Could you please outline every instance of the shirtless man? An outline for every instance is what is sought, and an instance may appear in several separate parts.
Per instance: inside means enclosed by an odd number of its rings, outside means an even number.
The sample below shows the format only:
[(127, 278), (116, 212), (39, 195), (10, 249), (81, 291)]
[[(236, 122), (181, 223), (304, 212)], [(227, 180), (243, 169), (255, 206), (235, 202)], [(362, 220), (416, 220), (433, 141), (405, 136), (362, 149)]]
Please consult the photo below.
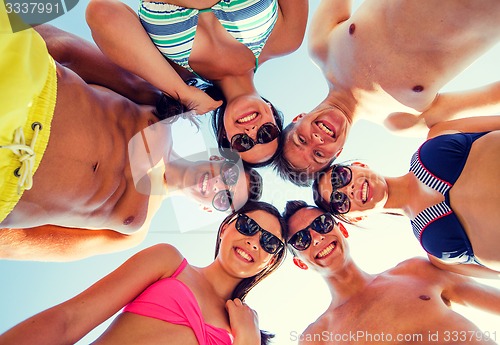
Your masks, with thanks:
[[(127, 145), (134, 134), (158, 121), (153, 106), (133, 103), (154, 104), (160, 93), (148, 84), (111, 64), (95, 46), (75, 36), (47, 26), (36, 27), (43, 39), (32, 28), (12, 34), (3, 3), (0, 6), (0, 46), (3, 52), (0, 64), (1, 81), (2, 127), (0, 146), (0, 258), (39, 260), (72, 260), (125, 249), (141, 243), (147, 233), (151, 220), (165, 196), (141, 193), (136, 190), (130, 168)], [(55, 63), (47, 52), (46, 44), (51, 55), (61, 63)], [(241, 198), (248, 199), (247, 189)], [(228, 187), (219, 182), (220, 189)], [(38, 108), (34, 114), (30, 109)], [(35, 90), (37, 83), (42, 85)]]
[(394, 130), (427, 130), (436, 123), (458, 117), (488, 115), (499, 111), (500, 83), (495, 83), (480, 89), (463, 92), (437, 95), (440, 89), (481, 55), (495, 45), (500, 40), (500, 2), (496, 0), (429, 0), (424, 2), (415, 0), (365, 0), (356, 12), (351, 13), (352, 0), (322, 0), (311, 23), (309, 31), (309, 49), (311, 57), (319, 67), (327, 80), (329, 92), (326, 98), (309, 113), (298, 115), (284, 131), (285, 139), (284, 154), (276, 167), (281, 176), (299, 183), (327, 166), (341, 151), (353, 122), (362, 118), (382, 124)]
[(331, 293), (331, 302), (326, 311), (300, 335), (298, 344), (495, 344), (492, 334), (483, 333), (471, 322), (450, 308), (451, 302), (477, 307), (500, 315), (500, 291), (480, 284), (467, 277), (438, 269), (423, 258), (411, 258), (379, 274), (369, 274), (361, 270), (353, 261), (349, 254), (349, 248), (346, 238), (348, 234), (342, 224), (334, 222), (334, 218), (318, 208), (309, 206), (304, 201), (288, 201), (284, 215), (289, 229), (288, 246), (295, 256), (294, 263), (301, 268), (308, 266), (322, 275)]

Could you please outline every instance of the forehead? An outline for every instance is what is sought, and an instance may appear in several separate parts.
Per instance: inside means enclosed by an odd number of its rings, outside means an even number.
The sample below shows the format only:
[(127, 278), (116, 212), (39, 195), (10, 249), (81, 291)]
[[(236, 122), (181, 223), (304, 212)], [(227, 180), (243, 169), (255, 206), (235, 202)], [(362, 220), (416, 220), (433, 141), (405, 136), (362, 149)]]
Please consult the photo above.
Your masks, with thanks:
[(297, 232), (309, 226), (314, 219), (320, 215), (324, 213), (324, 212), (316, 208), (312, 207), (306, 207), (308, 208), (303, 208), (297, 211), (293, 216), (289, 218), (288, 223), (288, 228), (290, 237)]
[(269, 232), (273, 234), (279, 238), (282, 239), (280, 224), (278, 218), (272, 215), (265, 211), (261, 210), (255, 210), (257, 211), (252, 211), (244, 213), (258, 223), (260, 227)]

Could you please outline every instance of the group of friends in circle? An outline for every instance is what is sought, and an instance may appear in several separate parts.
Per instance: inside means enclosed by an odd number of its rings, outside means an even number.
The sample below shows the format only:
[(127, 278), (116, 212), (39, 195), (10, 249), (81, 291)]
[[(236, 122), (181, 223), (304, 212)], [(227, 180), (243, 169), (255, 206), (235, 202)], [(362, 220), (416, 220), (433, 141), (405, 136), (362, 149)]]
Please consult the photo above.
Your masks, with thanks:
[[(500, 81), (467, 91), (440, 93), (442, 87), (500, 41), (500, 3), (496, 0), (364, 0), (354, 12), (350, 0), (321, 0), (309, 22), (308, 0), (187, 0), (141, 1), (137, 12), (118, 0), (89, 0), (85, 16), (96, 45), (47, 24), (16, 32), (11, 29), (19, 18), (0, 4), (0, 56), (2, 127), (0, 138), (0, 259), (66, 262), (134, 247), (143, 241), (164, 199), (179, 193), (198, 202), (206, 211), (227, 213), (217, 229), (214, 260), (204, 267), (193, 266), (174, 246), (163, 243), (141, 250), (114, 271), (72, 299), (37, 314), (0, 335), (0, 344), (73, 344), (117, 312), (122, 311), (94, 344), (271, 344), (274, 334), (260, 329), (256, 312), (244, 302), (248, 292), (283, 263), (288, 250), (296, 267), (318, 271), (328, 286), (332, 301), (325, 302), (325, 311), (301, 333), (300, 344), (334, 344), (321, 335), (363, 331), (375, 334), (421, 334), (413, 343), (426, 343), (429, 334), (439, 334), (438, 343), (494, 344), (496, 339), (450, 308), (451, 302), (474, 306), (500, 315), (500, 291), (481, 284), (470, 277), (500, 279), (500, 213)], [(309, 55), (328, 81), (327, 97), (308, 113), (300, 113), (287, 125), (281, 112), (255, 89), (254, 77), (262, 63), (294, 52), (302, 45), (307, 27)], [(362, 271), (350, 256), (348, 236), (372, 211), (406, 216), (427, 258), (411, 258), (377, 275)], [(383, 176), (362, 162), (336, 162), (355, 122), (360, 119), (370, 120), (400, 133), (426, 136), (412, 158), (408, 156), (409, 170), (404, 176)], [(209, 112), (219, 152), (206, 159), (182, 157), (173, 150), (172, 123), (187, 114), (192, 119)], [(283, 180), (301, 187), (308, 198), (312, 194), (315, 205), (291, 199), (282, 211), (262, 199), (263, 180), (257, 169), (270, 166)], [(445, 339), (450, 331), (476, 335), (465, 339)], [(369, 339), (356, 339), (355, 344), (371, 344)], [(349, 343), (349, 339), (336, 339), (335, 343)]]

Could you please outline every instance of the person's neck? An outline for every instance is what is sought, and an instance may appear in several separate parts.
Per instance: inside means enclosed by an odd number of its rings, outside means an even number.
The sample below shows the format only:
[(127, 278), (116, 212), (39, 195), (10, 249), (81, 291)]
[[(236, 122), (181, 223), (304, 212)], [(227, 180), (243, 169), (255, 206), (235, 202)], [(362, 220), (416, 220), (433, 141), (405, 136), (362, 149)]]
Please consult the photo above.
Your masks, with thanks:
[(186, 186), (186, 180), (188, 172), (188, 168), (194, 163), (188, 161), (173, 153), (170, 157), (170, 161), (165, 163), (165, 178), (168, 188), (169, 194), (173, 195), (182, 193), (182, 191)]
[(350, 298), (364, 290), (375, 278), (376, 276), (367, 273), (360, 269), (351, 259), (341, 268), (324, 276), (324, 278), (329, 288), (332, 298), (331, 307), (335, 308), (347, 302)]
[(200, 272), (211, 286), (215, 295), (224, 303), (232, 297), (233, 292), (242, 279), (229, 274), (226, 270), (225, 271), (217, 259), (209, 265), (205, 267), (200, 269)]
[(357, 102), (354, 98), (352, 94), (331, 86), (328, 93), (326, 97), (322, 103), (326, 104), (332, 107), (335, 107), (341, 111), (346, 117), (348, 122), (352, 125), (357, 119), (356, 113), (357, 107)]
[(253, 71), (251, 71), (241, 75), (236, 75), (226, 76), (219, 80), (215, 81), (215, 83), (221, 90), (227, 103), (230, 103), (234, 99), (242, 95), (249, 94), (254, 94), (259, 95), (255, 87), (253, 78), (254, 76)]
[(414, 194), (413, 181), (411, 172), (410, 172), (402, 176), (396, 177), (385, 177), (386, 182), (388, 187), (388, 197), (386, 202), (384, 206), (384, 211), (395, 212), (401, 213), (407, 215), (409, 214), (409, 208), (411, 204), (411, 199)]

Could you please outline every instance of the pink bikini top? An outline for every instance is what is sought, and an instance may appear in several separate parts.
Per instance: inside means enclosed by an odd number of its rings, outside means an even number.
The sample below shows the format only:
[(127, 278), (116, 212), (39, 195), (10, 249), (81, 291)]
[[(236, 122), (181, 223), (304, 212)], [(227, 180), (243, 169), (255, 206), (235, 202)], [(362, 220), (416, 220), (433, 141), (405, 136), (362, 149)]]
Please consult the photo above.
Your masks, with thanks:
[(193, 330), (200, 345), (232, 345), (232, 335), (225, 330), (205, 323), (198, 303), (194, 295), (188, 286), (176, 278), (184, 269), (188, 265), (185, 258), (180, 265), (171, 277), (162, 279), (154, 283), (147, 288), (133, 301), (126, 306), (122, 311), (159, 319), (174, 324), (188, 326)]

